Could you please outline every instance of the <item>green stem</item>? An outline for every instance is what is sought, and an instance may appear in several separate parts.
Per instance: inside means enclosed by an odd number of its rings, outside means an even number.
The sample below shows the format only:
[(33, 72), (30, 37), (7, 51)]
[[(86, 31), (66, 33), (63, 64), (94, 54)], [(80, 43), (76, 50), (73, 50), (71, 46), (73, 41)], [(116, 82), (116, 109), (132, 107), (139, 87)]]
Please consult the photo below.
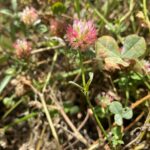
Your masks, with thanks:
[(126, 108), (128, 106), (129, 98), (129, 90), (127, 86), (125, 92), (126, 97), (125, 106)]
[(52, 72), (54, 68), (56, 60), (57, 60), (58, 54), (57, 50), (56, 49), (54, 56), (53, 55), (53, 60), (50, 71), (47, 76), (44, 86), (42, 91), (44, 92), (45, 91), (48, 84), (51, 78)]
[(120, 35), (115, 31), (117, 30), (114, 30), (114, 25), (107, 20), (102, 13), (100, 13), (96, 8), (92, 8), (94, 9), (94, 11), (99, 18), (106, 24), (117, 37), (120, 42), (123, 43), (123, 40)]
[(112, 125), (110, 115), (107, 116), (109, 128), (110, 130), (112, 127), (111, 123)]
[(17, 119), (14, 120), (11, 124), (7, 125), (3, 128), (4, 130), (5, 131), (9, 129), (11, 127), (15, 125), (23, 122), (28, 120), (28, 119), (32, 118), (37, 115), (39, 114), (35, 112), (32, 112), (32, 113), (24, 116), (24, 117)]
[(94, 117), (98, 125), (104, 136), (108, 141), (108, 142), (110, 145), (111, 146), (112, 146), (111, 142), (112, 141), (108, 138), (107, 133), (103, 127), (96, 113), (95, 112), (94, 108), (91, 103), (89, 97), (89, 92), (86, 92), (85, 94), (86, 100), (88, 104), (94, 115)]
[(99, 12), (96, 8), (94, 8), (94, 12), (100, 17), (102, 21), (108, 25), (108, 26), (112, 27), (113, 26), (110, 26), (110, 22)]
[(130, 0), (130, 2), (129, 11), (120, 19), (120, 23), (124, 21), (125, 19), (129, 17), (134, 7), (134, 0)]
[(78, 15), (78, 18), (80, 18), (80, 0), (75, 0), (74, 3), (75, 8)]
[(148, 17), (146, 4), (146, 0), (143, 0), (143, 10), (146, 22), (147, 22), (149, 29), (150, 32), (150, 22)]
[[(3, 119), (5, 119), (16, 107), (24, 101), (24, 98), (22, 98), (17, 102), (6, 112), (2, 118)], [(14, 100), (12, 99), (16, 96), (14, 95), (12, 95), (11, 100)]]
[[(85, 76), (83, 64), (82, 55), (80, 51), (78, 51), (79, 53), (80, 64), (82, 75), (82, 80), (83, 88), (83, 92), (86, 98), (86, 100), (89, 106), (93, 113), (95, 119), (99, 127), (106, 139), (108, 139), (107, 136), (107, 134), (102, 125), (96, 113), (95, 112), (94, 108), (91, 103), (89, 97), (89, 91), (86, 85)], [(108, 141), (110, 144), (112, 143), (108, 140)]]
[(89, 97), (89, 93), (87, 92), (86, 96), (85, 94), (87, 102), (93, 113), (96, 121), (100, 129), (103, 133), (105, 137), (106, 138), (107, 138), (107, 134), (102, 125), (101, 122), (100, 122), (98, 117), (94, 110), (94, 109), (90, 101)]
[(82, 55), (80, 51), (78, 51), (79, 53), (80, 64), (82, 77), (82, 82), (84, 89), (86, 86), (85, 76), (83, 64)]

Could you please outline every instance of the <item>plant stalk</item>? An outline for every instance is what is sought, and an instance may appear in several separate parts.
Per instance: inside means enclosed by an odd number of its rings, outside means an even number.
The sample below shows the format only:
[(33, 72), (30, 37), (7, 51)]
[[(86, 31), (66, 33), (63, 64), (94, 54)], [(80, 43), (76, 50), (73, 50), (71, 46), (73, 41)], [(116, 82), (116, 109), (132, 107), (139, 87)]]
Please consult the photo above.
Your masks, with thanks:
[(83, 91), (83, 92), (86, 98), (86, 100), (89, 106), (93, 113), (95, 119), (100, 129), (103, 133), (106, 139), (107, 139), (107, 134), (102, 125), (101, 122), (100, 122), (98, 117), (94, 110), (94, 109), (90, 101), (89, 96), (89, 92), (87, 88), (85, 78), (85, 74), (83, 64), (82, 55), (80, 51), (78, 51), (79, 53), (80, 64), (82, 76)]

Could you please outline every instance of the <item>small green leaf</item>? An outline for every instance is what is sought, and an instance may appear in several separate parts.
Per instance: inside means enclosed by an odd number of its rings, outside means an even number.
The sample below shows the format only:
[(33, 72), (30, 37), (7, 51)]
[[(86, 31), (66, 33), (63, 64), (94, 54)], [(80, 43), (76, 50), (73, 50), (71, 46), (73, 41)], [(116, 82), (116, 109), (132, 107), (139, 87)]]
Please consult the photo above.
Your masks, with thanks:
[(98, 117), (103, 118), (107, 117), (105, 116), (109, 114), (107, 114), (107, 109), (103, 108), (99, 106), (95, 106), (97, 107), (94, 107), (94, 111), (98, 116)]
[(117, 139), (121, 139), (122, 137), (122, 135), (121, 128), (117, 126), (116, 126), (112, 128), (112, 132), (116, 140)]
[(95, 46), (96, 50), (96, 54), (98, 59), (101, 58), (111, 57), (115, 57), (120, 56), (119, 48), (116, 41), (112, 37), (108, 36), (104, 36), (100, 37), (97, 41)]
[(131, 74), (131, 79), (139, 81), (141, 81), (141, 77), (136, 73), (132, 73), (134, 74)]
[(77, 114), (80, 110), (81, 109), (77, 106), (73, 106), (70, 110), (70, 114), (72, 115)]
[(115, 114), (114, 119), (116, 124), (120, 126), (123, 124), (123, 120), (121, 115), (119, 114)]
[(86, 85), (87, 87), (88, 89), (93, 79), (94, 75), (92, 72), (89, 72), (89, 79)]
[(15, 12), (17, 9), (17, 0), (11, 0), (12, 7)]
[(139, 37), (138, 35), (130, 35), (126, 37), (124, 43), (122, 54), (122, 58), (133, 59), (140, 58), (144, 56), (146, 52), (146, 43), (143, 37)]
[(13, 16), (12, 12), (8, 9), (1, 9), (0, 12), (0, 14), (7, 15), (5, 16), (13, 17)]
[(113, 146), (115, 149), (117, 145), (123, 144), (125, 143), (121, 140), (113, 140), (112, 142), (113, 144)]
[(14, 96), (13, 98), (13, 96), (9, 97), (5, 97), (3, 100), (3, 104), (8, 108), (13, 106), (14, 104), (15, 106), (15, 101), (13, 101)]
[(121, 115), (123, 110), (122, 105), (120, 102), (114, 101), (109, 105), (109, 109), (111, 113), (116, 114), (120, 114)]
[(122, 140), (122, 136), (121, 127), (120, 126), (116, 126), (112, 128), (112, 132), (111, 130), (113, 136), (112, 137), (112, 143), (114, 148), (116, 148), (117, 145), (124, 144), (124, 142)]
[(16, 69), (12, 67), (10, 68), (8, 68), (5, 72), (5, 74), (10, 75), (14, 75), (16, 73)]
[(47, 26), (43, 24), (41, 24), (37, 26), (37, 31), (40, 33), (46, 33), (48, 30)]
[(12, 75), (7, 75), (7, 77), (6, 75), (2, 81), (1, 80), (0, 87), (0, 95), (4, 89), (10, 81), (12, 77)]
[(126, 119), (131, 119), (133, 116), (133, 112), (131, 108), (127, 107), (123, 109), (122, 117)]
[(72, 115), (77, 114), (80, 110), (80, 108), (71, 101), (69, 99), (67, 102), (66, 100), (63, 104), (64, 109), (66, 113), (68, 113)]
[(83, 90), (83, 88), (78, 84), (72, 81), (69, 81), (69, 83), (77, 87), (81, 90)]

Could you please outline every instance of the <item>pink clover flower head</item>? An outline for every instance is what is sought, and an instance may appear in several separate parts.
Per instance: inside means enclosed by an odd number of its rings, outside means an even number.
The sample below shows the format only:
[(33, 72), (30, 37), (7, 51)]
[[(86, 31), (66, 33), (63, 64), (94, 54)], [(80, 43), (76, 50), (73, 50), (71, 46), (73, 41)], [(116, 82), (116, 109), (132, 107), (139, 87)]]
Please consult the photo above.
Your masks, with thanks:
[(31, 44), (27, 41), (25, 39), (23, 40), (18, 39), (13, 46), (15, 48), (16, 52), (15, 52), (17, 57), (20, 58), (28, 58), (29, 54), (30, 56), (31, 50)]
[(21, 19), (23, 23), (24, 21), (24, 24), (28, 25), (32, 25), (36, 20), (37, 22), (38, 17), (38, 13), (35, 8), (31, 7), (27, 7), (22, 11), (21, 15)]
[(75, 20), (73, 23), (73, 25), (68, 27), (67, 30), (67, 40), (68, 40), (70, 45), (75, 49), (79, 49), (78, 48), (82, 51), (85, 51), (86, 47), (87, 48), (95, 42), (97, 38), (97, 31), (92, 21), (87, 21)]
[(143, 69), (148, 73), (150, 73), (150, 62), (145, 60), (141, 61), (143, 62)]
[(102, 106), (102, 108), (106, 108), (109, 104), (110, 105), (111, 102), (115, 100), (120, 100), (120, 97), (115, 93), (111, 91), (106, 91), (108, 92), (102, 92), (100, 95), (99, 93), (97, 97), (96, 98), (96, 102)]

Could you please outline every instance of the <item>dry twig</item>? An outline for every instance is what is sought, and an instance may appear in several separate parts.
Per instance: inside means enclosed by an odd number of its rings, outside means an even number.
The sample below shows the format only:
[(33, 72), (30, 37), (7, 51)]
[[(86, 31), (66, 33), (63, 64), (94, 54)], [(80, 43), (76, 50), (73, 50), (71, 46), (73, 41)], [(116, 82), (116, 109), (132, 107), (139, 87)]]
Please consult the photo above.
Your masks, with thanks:
[(62, 116), (67, 123), (69, 127), (70, 127), (76, 136), (77, 139), (86, 145), (88, 145), (88, 142), (87, 141), (81, 134), (73, 124), (69, 118), (64, 111), (64, 110), (60, 105), (52, 89), (50, 88), (51, 93), (50, 96), (50, 97), (58, 108), (59, 108), (59, 111)]

